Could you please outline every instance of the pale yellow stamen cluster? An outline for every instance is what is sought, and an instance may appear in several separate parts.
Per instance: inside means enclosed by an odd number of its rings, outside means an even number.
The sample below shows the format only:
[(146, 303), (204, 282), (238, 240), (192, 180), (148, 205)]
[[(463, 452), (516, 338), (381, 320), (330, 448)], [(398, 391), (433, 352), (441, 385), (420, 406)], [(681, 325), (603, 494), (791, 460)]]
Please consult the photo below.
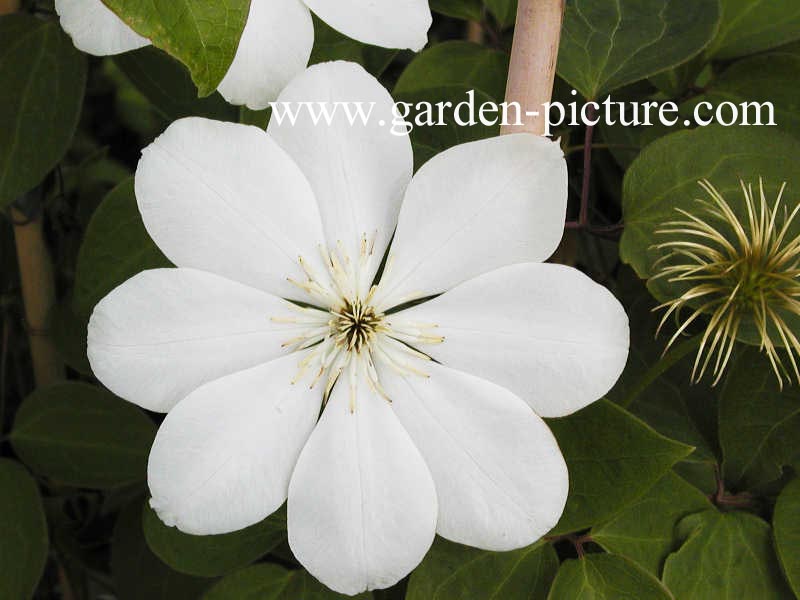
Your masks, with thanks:
[(743, 223), (713, 185), (706, 180), (699, 182), (711, 200), (698, 199), (699, 210), (694, 214), (681, 209), (676, 210), (686, 219), (669, 222), (656, 234), (670, 236), (670, 240), (655, 247), (668, 253), (653, 265), (657, 272), (654, 279), (664, 278), (673, 283), (687, 283), (691, 287), (679, 297), (664, 303), (656, 309), (667, 309), (659, 326), (659, 331), (670, 316), (689, 306), (694, 310), (667, 343), (667, 350), (689, 326), (702, 315), (709, 315), (710, 319), (702, 338), (692, 374), (692, 380), (701, 380), (716, 352), (712, 373), (715, 385), (724, 373), (743, 323), (752, 321), (759, 337), (761, 350), (765, 352), (781, 385), (792, 378), (778, 351), (775, 335), (786, 350), (795, 379), (800, 380), (796, 356), (800, 351), (800, 343), (785, 319), (787, 314), (800, 316), (800, 235), (789, 238), (790, 228), (800, 208), (800, 204), (790, 212), (780, 209), (785, 183), (771, 209), (767, 203), (763, 182), (759, 182), (758, 201), (751, 186), (741, 182), (747, 216)]
[(443, 337), (434, 335), (436, 324), (422, 324), (393, 319), (377, 306), (373, 299), (379, 287), (367, 279), (373, 276), (375, 238), (369, 241), (365, 234), (360, 240), (358, 260), (352, 261), (340, 242), (334, 251), (321, 250), (327, 278), (319, 277), (307, 260), (299, 257), (299, 263), (305, 275), (305, 280), (288, 279), (291, 283), (305, 291), (313, 302), (324, 309), (292, 304), (293, 315), (272, 317), (273, 321), (308, 327), (299, 335), (282, 344), (294, 351), (306, 350), (292, 383), (297, 384), (309, 375), (311, 389), (324, 379), (323, 397), (326, 402), (333, 387), (347, 369), (349, 378), (351, 411), (355, 410), (357, 378), (359, 368), (374, 392), (391, 401), (380, 383), (376, 361), (401, 374), (428, 375), (418, 366), (431, 357), (413, 347), (420, 344), (442, 343)]

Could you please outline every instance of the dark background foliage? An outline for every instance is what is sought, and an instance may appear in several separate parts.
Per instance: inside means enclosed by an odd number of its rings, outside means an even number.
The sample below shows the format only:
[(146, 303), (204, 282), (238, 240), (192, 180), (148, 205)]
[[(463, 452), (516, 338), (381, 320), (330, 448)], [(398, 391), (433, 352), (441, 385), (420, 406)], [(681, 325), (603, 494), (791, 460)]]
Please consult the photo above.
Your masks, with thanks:
[[(800, 199), (798, 89), (800, 69), (800, 4), (791, 0), (568, 0), (555, 96), (564, 103), (588, 99), (673, 100), (687, 115), (698, 101), (772, 101), (778, 127), (677, 127), (563, 126), (556, 132), (569, 159), (571, 191), (568, 231), (554, 260), (579, 267), (617, 294), (631, 317), (632, 347), (628, 367), (609, 397), (571, 416), (549, 421), (570, 467), (571, 487), (566, 511), (554, 531), (542, 542), (511, 553), (491, 553), (439, 540), (411, 578), (372, 596), (379, 599), (439, 600), (620, 598), (697, 600), (791, 598), (800, 591), (800, 486), (794, 476), (800, 457), (800, 397), (796, 386), (780, 389), (759, 349), (740, 344), (726, 379), (717, 386), (689, 385), (692, 358), (703, 324), (699, 321), (665, 357), (661, 356), (669, 330), (655, 341), (656, 302), (642, 279), (652, 275), (654, 228), (699, 194), (695, 181), (709, 176), (723, 192), (735, 190), (739, 178), (765, 178), (770, 190), (787, 181), (790, 207)], [(143, 269), (169, 264), (147, 236), (136, 209), (131, 177), (141, 150), (174, 119), (192, 114), (265, 126), (269, 114), (228, 106), (216, 92), (198, 100), (196, 84), (207, 91), (214, 74), (192, 72), (159, 49), (147, 48), (112, 58), (87, 57), (74, 49), (55, 19), (51, 1), (24, 0), (20, 14), (0, 17), (0, 260), (0, 600), (114, 598), (125, 600), (324, 599), (335, 598), (299, 567), (287, 545), (283, 512), (236, 534), (196, 538), (165, 527), (146, 506), (146, 459), (159, 419), (107, 393), (92, 376), (85, 355), (85, 324), (95, 303), (116, 285)], [(313, 62), (344, 58), (364, 64), (400, 101), (461, 101), (472, 88), (479, 100), (503, 101), (515, 10), (513, 0), (430, 0), (435, 17), (428, 48), (418, 55), (363, 46), (317, 22)], [(498, 134), (496, 127), (417, 127), (412, 134), (417, 165), (451, 145)], [(42, 231), (57, 302), (43, 323), (31, 323), (30, 303), (44, 293), (23, 289), (20, 272), (41, 271), (43, 257), (31, 248)], [(49, 367), (35, 373), (32, 357), (43, 352)]]

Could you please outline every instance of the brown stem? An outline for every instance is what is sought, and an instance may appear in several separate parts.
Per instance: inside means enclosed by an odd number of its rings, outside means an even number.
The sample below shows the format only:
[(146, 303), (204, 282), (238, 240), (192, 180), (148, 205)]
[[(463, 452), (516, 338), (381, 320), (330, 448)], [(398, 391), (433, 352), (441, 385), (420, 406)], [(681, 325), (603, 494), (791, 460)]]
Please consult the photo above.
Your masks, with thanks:
[[(579, 222), (582, 227), (588, 226), (589, 222), (589, 206), (591, 177), (592, 157), (592, 146), (594, 131), (594, 126), (591, 124), (587, 124), (586, 128), (584, 144), (583, 177), (582, 181), (581, 198), (579, 217)], [(595, 115), (594, 105), (590, 103), (587, 112), (588, 121), (594, 121)]]
[(52, 262), (45, 242), (41, 214), (29, 220), (19, 211), (12, 207), (11, 213), (14, 224), (14, 233), (25, 314), (35, 380), (37, 388), (49, 384), (64, 378), (64, 366), (54, 343), (49, 334), (49, 316), (56, 302), (55, 278)]
[(20, 5), (20, 0), (0, 0), (0, 15), (9, 14), (15, 12), (19, 9)]
[(541, 135), (545, 133), (546, 115), (543, 105), (551, 100), (557, 60), (564, 9), (564, 0), (519, 0), (506, 94), (506, 103), (517, 102), (521, 108), (520, 115), (521, 126), (515, 123), (503, 126), (501, 134), (527, 132)]
[(57, 561), (57, 573), (62, 600), (74, 600), (75, 598), (67, 573), (61, 561)]
[(467, 41), (474, 42), (472, 43), (482, 44), (484, 40), (484, 27), (480, 22), (472, 21), (467, 22), (467, 33), (466, 37)]

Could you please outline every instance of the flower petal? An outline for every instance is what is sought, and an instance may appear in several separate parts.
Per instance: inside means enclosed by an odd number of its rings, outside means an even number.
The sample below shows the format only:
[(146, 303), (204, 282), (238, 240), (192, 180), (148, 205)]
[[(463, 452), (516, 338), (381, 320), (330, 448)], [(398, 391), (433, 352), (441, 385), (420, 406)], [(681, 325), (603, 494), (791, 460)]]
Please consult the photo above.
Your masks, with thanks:
[(354, 413), (350, 409), (350, 384), (345, 374), (336, 385), (318, 425), (302, 452), (289, 486), (288, 511), (289, 544), (296, 557), (311, 574), (333, 590), (347, 594), (355, 594), (366, 590), (391, 586), (411, 571), (422, 559), (433, 541), (436, 522), (437, 505), (433, 481), (423, 459), (385, 400), (372, 392), (363, 378), (357, 384)]
[(147, 231), (167, 257), (178, 266), (206, 270), (283, 297), (306, 300), (305, 293), (287, 281), (287, 277), (305, 278), (298, 262), (299, 255), (313, 262), (318, 273), (326, 272), (321, 263), (318, 246), (324, 241), (319, 214), (312, 190), (296, 164), (265, 132), (255, 127), (192, 117), (176, 121), (144, 151), (136, 172), (135, 188), (138, 203)]
[[(353, 260), (359, 255), (362, 235), (372, 236), (377, 232), (374, 254), (376, 258), (363, 279), (368, 288), (394, 231), (402, 196), (411, 177), (413, 158), (408, 135), (394, 136), (386, 125), (392, 122), (394, 105), (391, 97), (378, 81), (357, 64), (345, 62), (331, 62), (312, 66), (290, 83), (280, 96), (267, 131), (293, 157), (310, 182), (317, 199), (328, 244), (332, 248), (340, 242)], [(321, 103), (333, 114), (329, 124), (323, 117), (315, 123), (310, 113), (322, 108)], [(355, 102), (370, 116), (366, 124), (359, 119)], [(294, 123), (283, 113), (287, 109), (296, 110), (298, 117)]]
[(313, 23), (308, 8), (299, 0), (251, 0), (249, 15), (233, 61), (218, 88), (223, 97), (232, 104), (245, 105), (254, 110), (266, 109), (270, 102), (276, 99), (281, 91), (296, 75), (304, 70), (310, 57), (314, 39)]
[(94, 373), (106, 387), (119, 396), (150, 410), (165, 412), (200, 385), (226, 375), (266, 362), (286, 353), (281, 344), (298, 334), (298, 328), (305, 326), (274, 322), (270, 318), (297, 314), (289, 303), (263, 292), (209, 273), (187, 269), (158, 269), (140, 273), (113, 290), (95, 307), (88, 326), (88, 356)]
[(567, 201), (567, 170), (563, 154), (558, 144), (543, 137), (526, 134), (513, 134), (456, 146), (434, 157), (417, 172), (408, 188), (399, 217), (398, 227), (390, 252), (390, 262), (381, 282), (377, 300), (387, 308), (411, 299), (440, 293), (465, 280), (509, 264), (544, 261), (555, 250), (563, 234)]
[(444, 337), (442, 344), (419, 346), (422, 350), (443, 364), (486, 379), (507, 388), (527, 402), (539, 416), (556, 417), (572, 413), (602, 397), (614, 384), (625, 366), (629, 345), (629, 325), (623, 307), (609, 291), (575, 269), (555, 264), (522, 264), (503, 268), (473, 279), (430, 301), (399, 313), (392, 318), (392, 325), (410, 329), (421, 323), (438, 325), (435, 333)]
[(316, 424), (322, 399), (321, 392), (304, 385), (292, 385), (291, 381), (298, 368), (298, 355), (294, 354), (222, 378), (202, 386), (178, 403), (161, 425), (151, 451), (148, 467), (148, 480), (152, 497), (151, 504), (164, 522), (187, 533), (198, 535), (220, 534), (238, 530), (259, 522), (280, 507), (286, 499), (290, 477), (302, 448)]
[(420, 450), (434, 478), (439, 505), (437, 533), (453, 541), (494, 551), (506, 551), (532, 544), (556, 524), (564, 508), (568, 490), (567, 468), (556, 441), (546, 424), (522, 400), (506, 389), (480, 378), (432, 362), (424, 368), (431, 377), (382, 375), (381, 379), (402, 424)]
[(135, 32), (99, 0), (55, 0), (55, 9), (60, 17), (61, 26), (71, 37), (75, 46), (81, 51), (98, 56), (113, 55), (122, 53), (149, 45), (150, 41)]
[(353, 39), (369, 44), (390, 48), (410, 49), (419, 52), (427, 43), (427, 34), (432, 22), (432, 17), (427, 0), (303, 0), (327, 24)]

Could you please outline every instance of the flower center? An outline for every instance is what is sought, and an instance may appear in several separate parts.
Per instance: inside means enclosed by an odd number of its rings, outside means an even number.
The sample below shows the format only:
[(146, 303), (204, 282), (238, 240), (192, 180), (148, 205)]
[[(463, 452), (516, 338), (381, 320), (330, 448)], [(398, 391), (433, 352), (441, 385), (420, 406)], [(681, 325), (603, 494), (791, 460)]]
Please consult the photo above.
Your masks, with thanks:
[(330, 312), (334, 317), (331, 321), (332, 332), (338, 344), (346, 347), (348, 351), (359, 353), (373, 341), (382, 328), (386, 330), (383, 324), (385, 316), (377, 311), (371, 306), (358, 299), (353, 300), (345, 300), (343, 308)]
[(314, 388), (320, 381), (325, 381), (324, 398), (326, 402), (335, 383), (347, 368), (350, 379), (351, 411), (355, 409), (357, 371), (363, 375), (373, 391), (390, 400), (380, 384), (376, 362), (401, 374), (427, 375), (421, 368), (431, 357), (417, 349), (420, 345), (441, 343), (444, 338), (435, 334), (436, 325), (410, 322), (397, 315), (388, 316), (372, 302), (379, 286), (369, 284), (374, 272), (374, 242), (365, 235), (360, 239), (358, 260), (352, 260), (340, 242), (334, 250), (322, 250), (321, 254), (326, 271), (321, 278), (307, 259), (299, 257), (299, 264), (306, 277), (302, 280), (288, 279), (296, 286), (305, 291), (319, 308), (292, 304), (294, 315), (272, 316), (273, 321), (294, 325), (300, 334), (282, 344), (294, 351), (305, 351), (292, 383), (296, 384), (310, 377), (310, 387)]

